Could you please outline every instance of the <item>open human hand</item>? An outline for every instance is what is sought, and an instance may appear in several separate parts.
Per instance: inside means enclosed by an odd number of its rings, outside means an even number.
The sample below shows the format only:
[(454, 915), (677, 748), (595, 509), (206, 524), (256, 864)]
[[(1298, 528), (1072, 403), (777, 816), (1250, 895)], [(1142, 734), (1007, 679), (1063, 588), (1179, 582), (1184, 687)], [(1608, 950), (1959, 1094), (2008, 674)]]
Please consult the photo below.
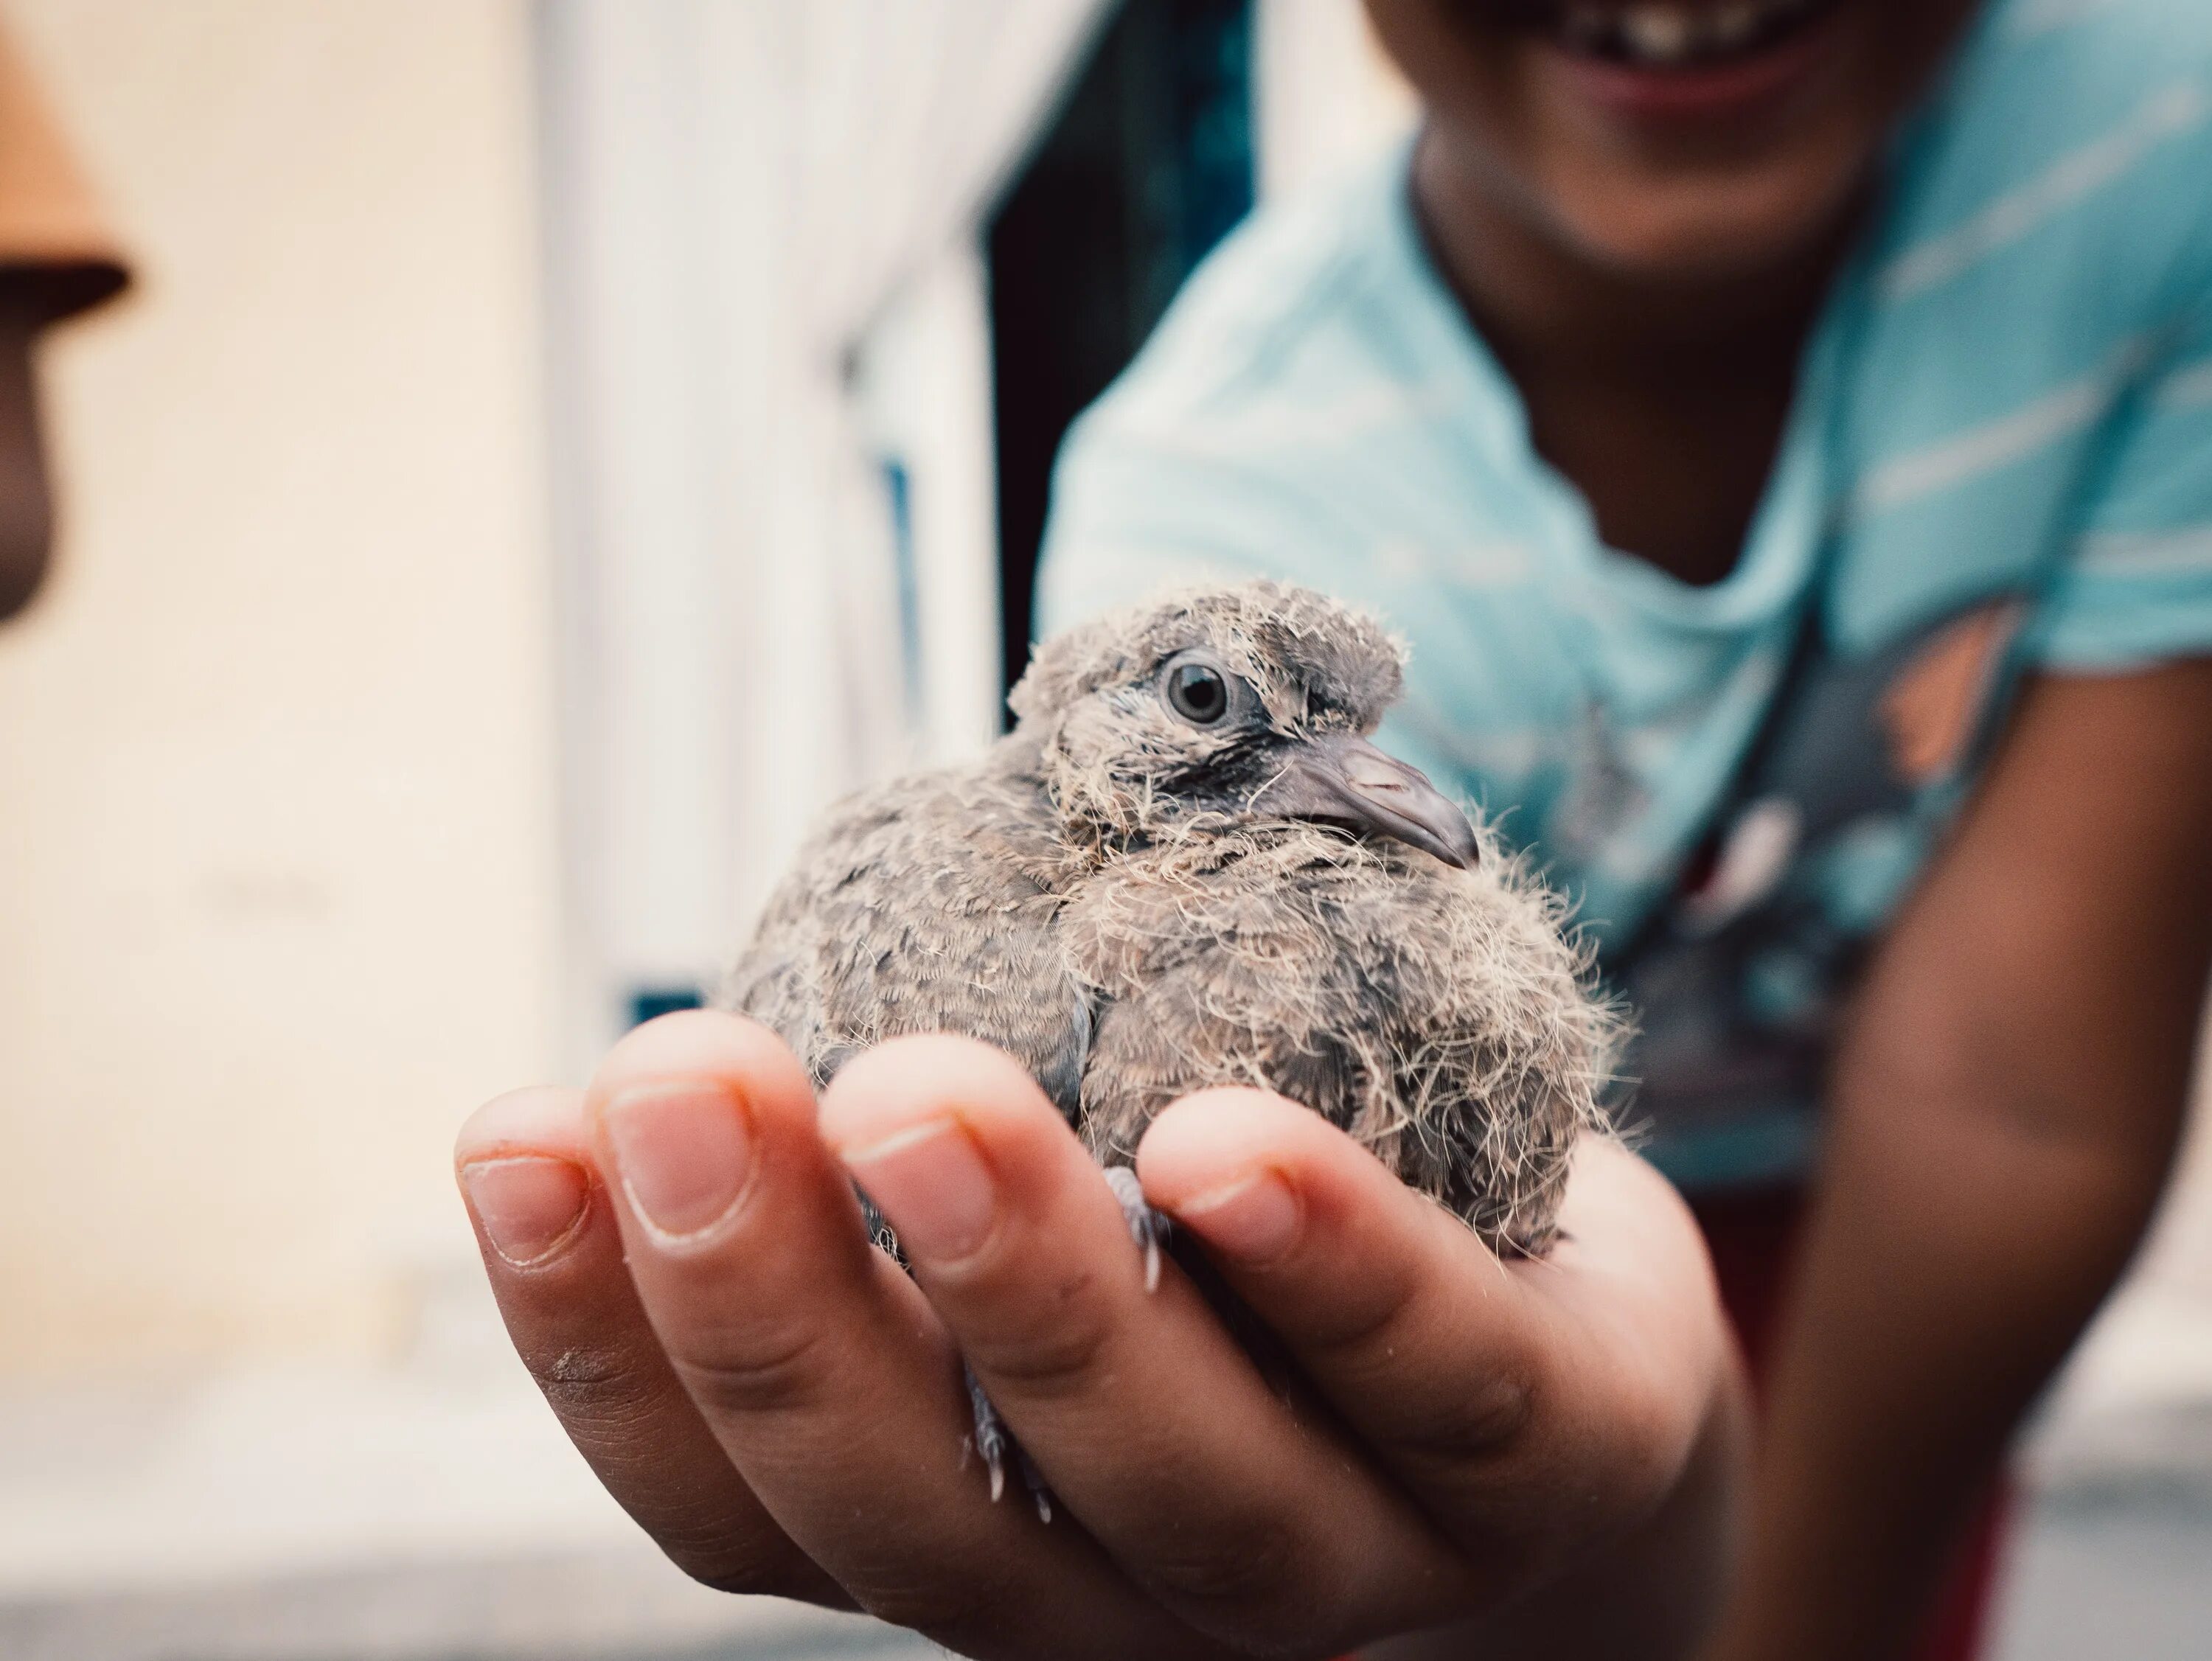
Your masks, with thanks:
[[(1717, 1538), (1722, 1501), (1680, 1502), (1729, 1394), (1730, 1356), (1696, 1228), (1662, 1179), (1595, 1137), (1577, 1155), (1558, 1246), (1542, 1260), (1506, 1262), (1314, 1112), (1261, 1091), (1212, 1089), (1176, 1103), (1154, 1122), (1137, 1156), (1146, 1197), (1189, 1234), (1312, 1385), (1271, 1384), (1172, 1265), (1151, 1293), (1118, 1203), (1072, 1131), (1010, 1058), (963, 1038), (901, 1038), (854, 1058), (817, 1100), (797, 1060), (767, 1029), (735, 1016), (693, 1011), (647, 1023), (614, 1046), (586, 1091), (526, 1089), (488, 1103), (460, 1132), (456, 1164), (510, 1337), (570, 1437), (610, 1491), (681, 1567), (710, 1585), (864, 1609), (974, 1657), (1331, 1656), (1371, 1640), (1481, 1616), (1537, 1588), (1611, 1574), (1643, 1532)], [(971, 1449), (963, 1357), (1050, 1484), (1058, 1515), (993, 1500)], [(899, 1234), (912, 1275), (870, 1244), (853, 1190), (857, 1180)]]

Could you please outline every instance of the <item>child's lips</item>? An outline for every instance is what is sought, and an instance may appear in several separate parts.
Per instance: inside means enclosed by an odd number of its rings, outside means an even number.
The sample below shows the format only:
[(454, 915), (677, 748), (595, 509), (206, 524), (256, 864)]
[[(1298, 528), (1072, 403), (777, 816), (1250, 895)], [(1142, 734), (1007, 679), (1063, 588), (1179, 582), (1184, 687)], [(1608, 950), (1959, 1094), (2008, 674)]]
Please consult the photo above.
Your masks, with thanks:
[[(1553, 35), (1540, 48), (1554, 62), (1566, 83), (1585, 101), (1619, 118), (1669, 129), (1728, 124), (1756, 117), (1787, 100), (1814, 77), (1831, 58), (1842, 35), (1838, 25), (1848, 6), (1822, 3), (1814, 8), (1797, 7), (1798, 21), (1753, 49), (1701, 56), (1667, 46), (1660, 56), (1586, 51)], [(1642, 8), (1617, 9), (1623, 17), (1662, 14), (1671, 18), (1691, 10), (1686, 7)]]
[(1850, 0), (1462, 0), (1472, 16), (1539, 34), (1572, 55), (1655, 70), (1698, 70), (1765, 52), (1847, 4)]

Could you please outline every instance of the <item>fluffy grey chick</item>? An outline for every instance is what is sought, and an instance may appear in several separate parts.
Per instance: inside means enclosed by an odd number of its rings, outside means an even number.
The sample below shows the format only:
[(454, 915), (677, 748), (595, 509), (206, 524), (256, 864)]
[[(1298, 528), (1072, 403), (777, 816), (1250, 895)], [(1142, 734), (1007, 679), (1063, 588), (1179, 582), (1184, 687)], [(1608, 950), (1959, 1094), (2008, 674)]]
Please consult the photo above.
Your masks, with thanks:
[[(1418, 773), (1366, 739), (1402, 688), (1401, 651), (1372, 620), (1309, 591), (1257, 582), (1177, 594), (1075, 628), (1042, 646), (1011, 700), (1018, 724), (977, 765), (906, 778), (835, 808), (771, 902), (719, 1003), (764, 1021), (790, 1043), (821, 1082), (855, 1051), (898, 1034), (951, 1030), (989, 1040), (1024, 1061), (1115, 1181), (1139, 1240), (1156, 1251), (1127, 1161), (1151, 1118), (1176, 1097), (1218, 1083), (1264, 1085), (1322, 1112), (1500, 1250), (1534, 1254), (1548, 1246), (1575, 1137), (1596, 1122), (1614, 1027), (1561, 931), (1559, 909)], [(993, 1434), (979, 1391), (979, 1434)]]
[(1558, 905), (1483, 841), (1462, 810), (1365, 739), (1401, 688), (1400, 651), (1373, 621), (1308, 591), (1258, 582), (1173, 595), (1067, 632), (1042, 646), (1011, 700), (1019, 724), (975, 766), (908, 777), (836, 808), (775, 894), (719, 1003), (762, 1019), (787, 1040), (821, 1082), (854, 1051), (898, 1034), (952, 1030), (992, 1041), (1024, 1062), (1104, 1164), (1125, 1162), (1154, 1112), (1207, 1084), (1263, 1084), (1316, 1109), (1503, 1249), (1538, 1253), (1549, 1242), (1567, 1157), (1606, 1076), (1613, 1027), (1560, 931)]

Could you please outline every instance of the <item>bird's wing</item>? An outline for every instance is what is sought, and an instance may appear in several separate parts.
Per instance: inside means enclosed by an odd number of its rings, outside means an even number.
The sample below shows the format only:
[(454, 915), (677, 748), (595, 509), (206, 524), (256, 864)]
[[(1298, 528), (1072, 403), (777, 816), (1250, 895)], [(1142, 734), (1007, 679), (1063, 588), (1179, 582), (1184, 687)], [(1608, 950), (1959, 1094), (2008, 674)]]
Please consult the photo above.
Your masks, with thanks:
[[(1303, 852), (1271, 861), (1255, 856), (1208, 864), (1172, 849), (1126, 858), (1071, 894), (1061, 927), (1066, 947), (1080, 975), (1103, 992), (1083, 1085), (1080, 1128), (1100, 1159), (1127, 1158), (1152, 1117), (1176, 1097), (1213, 1085), (1247, 1084), (1274, 1089), (1349, 1127), (1371, 1093), (1373, 1046), (1340, 1018), (1346, 954), (1299, 879), (1310, 875)], [(1310, 840), (1330, 853), (1342, 843), (1319, 836)]]
[(1114, 996), (1094, 1038), (1079, 1125), (1101, 1158), (1135, 1144), (1152, 1117), (1180, 1094), (1218, 1082), (1261, 1084), (1316, 1110), (1499, 1248), (1540, 1253), (1549, 1241), (1577, 1135), (1600, 1120), (1592, 1092), (1605, 1078), (1613, 1020), (1583, 983), (1577, 951), (1559, 934), (1554, 902), (1511, 869), (1465, 872), (1393, 847), (1349, 847), (1317, 829), (1249, 842), (1236, 858), (1229, 838), (1210, 866), (1174, 850), (1123, 862), (1070, 894), (1060, 926), (1073, 962)]
[(1071, 973), (1057, 937), (1055, 876), (1066, 862), (1048, 804), (1030, 778), (1004, 771), (922, 775), (860, 797), (833, 814), (771, 900), (753, 943), (735, 967), (717, 1003), (763, 1020), (787, 1040), (822, 1082), (851, 1054), (886, 1038), (920, 1032), (951, 1032), (982, 1039), (1014, 1054), (1073, 1121), (1092, 1026), (1092, 1009)]

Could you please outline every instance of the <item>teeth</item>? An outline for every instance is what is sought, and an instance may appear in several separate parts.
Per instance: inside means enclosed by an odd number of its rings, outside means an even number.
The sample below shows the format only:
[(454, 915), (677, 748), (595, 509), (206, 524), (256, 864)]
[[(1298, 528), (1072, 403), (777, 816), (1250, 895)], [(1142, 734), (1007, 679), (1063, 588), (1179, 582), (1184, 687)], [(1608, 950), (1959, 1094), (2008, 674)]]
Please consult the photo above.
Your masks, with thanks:
[(1595, 0), (1560, 0), (1553, 14), (1557, 38), (1571, 51), (1657, 67), (1675, 68), (1753, 48), (1794, 26), (1823, 6), (1824, 0), (1729, 0), (1719, 5), (1692, 6), (1677, 0), (1644, 0), (1625, 6), (1597, 3)]
[(1622, 33), (1632, 53), (1644, 61), (1662, 64), (1676, 64), (1688, 58), (1698, 33), (1689, 11), (1669, 5), (1643, 4), (1632, 7), (1620, 16)]

